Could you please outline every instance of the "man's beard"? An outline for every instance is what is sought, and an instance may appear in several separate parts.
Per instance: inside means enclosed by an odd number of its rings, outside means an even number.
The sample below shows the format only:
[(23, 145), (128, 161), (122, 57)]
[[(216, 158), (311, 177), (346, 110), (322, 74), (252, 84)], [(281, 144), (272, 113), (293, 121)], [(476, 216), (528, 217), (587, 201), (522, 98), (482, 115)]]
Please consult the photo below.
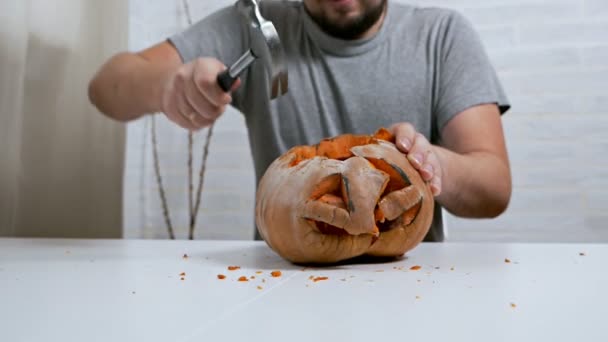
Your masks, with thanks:
[(361, 15), (344, 23), (333, 22), (326, 13), (312, 14), (307, 8), (306, 10), (310, 16), (322, 30), (332, 36), (345, 40), (353, 40), (359, 38), (377, 22), (383, 14), (387, 4), (387, 0), (382, 0), (382, 2), (376, 7), (366, 9)]

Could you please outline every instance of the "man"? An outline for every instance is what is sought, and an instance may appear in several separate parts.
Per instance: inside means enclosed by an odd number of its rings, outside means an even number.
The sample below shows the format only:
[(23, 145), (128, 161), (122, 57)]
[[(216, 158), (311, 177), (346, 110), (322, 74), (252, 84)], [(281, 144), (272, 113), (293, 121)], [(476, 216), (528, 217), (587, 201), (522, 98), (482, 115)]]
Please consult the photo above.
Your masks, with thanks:
[(271, 161), (291, 147), (303, 144), (313, 144), (324, 138), (345, 133), (371, 134), (380, 127), (389, 127), (396, 134), (398, 146), (430, 185), (438, 204), (427, 241), (442, 241), (443, 235), (440, 205), (458, 216), (475, 218), (496, 217), (506, 210), (511, 194), (511, 176), (500, 117), (509, 107), (501, 86), (476, 33), (468, 22), (455, 12), (441, 9), (422, 9), (381, 0), (305, 0), (300, 1), (261, 2), (262, 15), (273, 22), (281, 38), (288, 61), (289, 93), (277, 99), (269, 100), (263, 66), (259, 63), (253, 65), (234, 85), (230, 93), (223, 92), (216, 82), (216, 76), (239, 57), (248, 46), (248, 32), (234, 7), (225, 8), (164, 42), (138, 53), (121, 53), (103, 66), (90, 85), (90, 99), (105, 115), (124, 121), (136, 119), (147, 113), (164, 112), (170, 120), (187, 129), (196, 130), (212, 124), (230, 103), (245, 114), (258, 181)]

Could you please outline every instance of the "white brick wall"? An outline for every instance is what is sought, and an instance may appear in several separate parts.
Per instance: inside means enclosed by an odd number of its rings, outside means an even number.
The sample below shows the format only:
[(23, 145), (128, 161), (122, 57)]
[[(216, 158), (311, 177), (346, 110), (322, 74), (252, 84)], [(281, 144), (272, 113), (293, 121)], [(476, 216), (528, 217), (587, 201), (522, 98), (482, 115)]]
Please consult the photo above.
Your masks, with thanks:
[[(504, 118), (514, 178), (514, 192), (511, 206), (506, 214), (495, 220), (478, 220), (448, 219), (450, 240), (554, 241), (608, 241), (608, 109), (608, 0), (430, 0), (402, 1), (427, 6), (435, 5), (457, 9), (467, 16), (477, 27), (514, 107)], [(254, 179), (245, 126), (239, 114), (231, 110), (218, 122), (216, 135), (213, 139), (197, 238), (251, 238), (253, 225)], [(166, 234), (152, 172), (148, 120), (129, 124), (125, 198), (125, 228), (127, 237), (165, 238)], [(185, 236), (187, 220), (186, 179), (187, 134), (161, 120), (159, 127), (162, 167), (174, 221), (178, 224), (178, 236)], [(131, 0), (131, 48), (139, 49), (156, 42), (185, 26), (185, 20), (180, 0)], [(196, 19), (234, 0), (191, 1), (190, 6)], [(195, 157), (199, 159), (203, 134), (199, 134)]]

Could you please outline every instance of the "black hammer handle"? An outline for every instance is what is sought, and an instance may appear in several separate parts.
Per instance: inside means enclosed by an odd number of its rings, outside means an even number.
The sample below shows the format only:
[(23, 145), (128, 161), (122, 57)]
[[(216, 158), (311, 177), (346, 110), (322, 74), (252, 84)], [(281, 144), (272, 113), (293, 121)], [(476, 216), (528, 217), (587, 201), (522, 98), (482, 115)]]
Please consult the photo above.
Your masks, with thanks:
[(227, 93), (232, 87), (232, 86), (241, 73), (251, 65), (257, 58), (251, 49), (244, 54), (231, 66), (226, 70), (221, 73), (217, 76), (217, 81), (221, 88)]

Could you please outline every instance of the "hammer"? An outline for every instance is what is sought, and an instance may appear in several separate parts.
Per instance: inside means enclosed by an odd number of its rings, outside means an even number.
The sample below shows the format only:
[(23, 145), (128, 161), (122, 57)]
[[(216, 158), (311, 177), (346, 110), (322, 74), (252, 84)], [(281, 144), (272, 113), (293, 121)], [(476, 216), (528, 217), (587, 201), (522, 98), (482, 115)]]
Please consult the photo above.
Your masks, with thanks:
[(259, 60), (264, 63), (264, 69), (268, 76), (271, 98), (274, 99), (286, 93), (288, 89), (288, 76), (286, 64), (286, 60), (279, 36), (272, 22), (265, 19), (261, 14), (258, 2), (257, 0), (239, 0), (236, 5), (237, 8), (242, 15), (248, 28), (251, 42), (250, 48), (233, 64), (225, 71), (219, 74), (217, 78), (217, 82), (224, 91), (228, 92), (241, 73), (251, 65), (254, 61)]

